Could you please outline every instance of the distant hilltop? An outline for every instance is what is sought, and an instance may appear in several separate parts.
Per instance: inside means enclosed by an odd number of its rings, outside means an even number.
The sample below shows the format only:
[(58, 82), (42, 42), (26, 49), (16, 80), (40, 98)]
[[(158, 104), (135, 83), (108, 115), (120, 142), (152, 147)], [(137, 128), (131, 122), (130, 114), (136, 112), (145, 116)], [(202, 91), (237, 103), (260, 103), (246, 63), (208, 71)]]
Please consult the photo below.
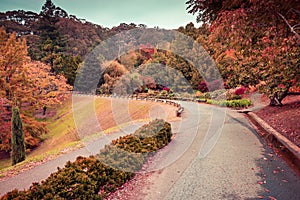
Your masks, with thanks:
[(99, 44), (104, 39), (121, 31), (127, 30), (138, 27), (147, 27), (143, 24), (137, 25), (133, 23), (129, 24), (122, 23), (118, 26), (114, 27), (110, 29), (90, 22), (84, 19), (80, 19), (73, 15), (68, 14), (66, 11), (59, 7), (55, 6), (51, 0), (46, 0), (39, 14), (31, 11), (18, 10), (14, 11), (0, 12), (0, 26), (4, 26), (8, 33), (16, 32), (18, 37), (25, 37), (29, 48), (35, 45), (36, 41), (40, 41), (40, 38), (43, 34), (43, 23), (47, 20), (57, 31), (62, 38), (67, 41), (66, 48), (65, 50), (70, 54), (75, 55), (79, 55), (83, 57), (97, 44)]

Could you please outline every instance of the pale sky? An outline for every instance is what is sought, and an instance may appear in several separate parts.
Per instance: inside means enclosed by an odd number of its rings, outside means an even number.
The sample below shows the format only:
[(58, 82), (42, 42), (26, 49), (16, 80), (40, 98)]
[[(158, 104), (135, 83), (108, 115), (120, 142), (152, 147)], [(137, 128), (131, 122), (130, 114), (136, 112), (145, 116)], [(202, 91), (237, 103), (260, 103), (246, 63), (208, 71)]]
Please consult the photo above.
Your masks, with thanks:
[[(159, 26), (160, 28), (173, 29), (183, 26), (190, 22), (192, 22), (198, 27), (196, 23), (196, 16), (187, 13), (185, 2), (188, 0), (84, 0), (51, 0), (55, 5), (62, 8), (70, 14), (94, 23), (110, 28), (118, 25), (121, 23), (126, 23), (145, 24), (149, 27)], [(39, 13), (43, 4), (44, 4), (45, 0), (0, 0), (0, 12), (11, 10), (19, 10), (19, 9), (37, 12)]]

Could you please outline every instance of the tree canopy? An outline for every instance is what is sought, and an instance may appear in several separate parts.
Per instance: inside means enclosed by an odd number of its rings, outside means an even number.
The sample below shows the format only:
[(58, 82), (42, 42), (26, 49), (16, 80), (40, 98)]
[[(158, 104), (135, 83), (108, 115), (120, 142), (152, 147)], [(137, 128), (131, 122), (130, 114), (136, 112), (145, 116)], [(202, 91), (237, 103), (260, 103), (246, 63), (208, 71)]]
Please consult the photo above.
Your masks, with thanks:
[(300, 38), (299, 34), (300, 18), (300, 4), (299, 0), (270, 0), (266, 1), (250, 0), (245, 1), (237, 0), (233, 1), (225, 0), (221, 1), (199, 0), (191, 0), (187, 2), (189, 13), (198, 14), (197, 20), (203, 23), (209, 23), (209, 36), (205, 39), (200, 35), (198, 40), (205, 43), (204, 46), (209, 50), (216, 61), (224, 78), (229, 86), (233, 87), (237, 85), (254, 86), (259, 84), (261, 90), (269, 96), (271, 105), (280, 105), (282, 100), (286, 97), (290, 88), (300, 82), (299, 72)]

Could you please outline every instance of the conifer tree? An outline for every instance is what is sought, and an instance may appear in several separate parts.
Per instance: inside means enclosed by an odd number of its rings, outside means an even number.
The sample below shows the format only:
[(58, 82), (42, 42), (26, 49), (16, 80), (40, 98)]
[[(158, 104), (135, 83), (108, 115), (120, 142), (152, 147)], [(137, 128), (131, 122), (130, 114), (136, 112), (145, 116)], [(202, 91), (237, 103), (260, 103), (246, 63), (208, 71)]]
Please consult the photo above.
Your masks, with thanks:
[(18, 107), (14, 107), (12, 111), (12, 139), (11, 137), (12, 147), (11, 155), (12, 161), (12, 165), (14, 165), (24, 160), (25, 160), (25, 143), (23, 130), (22, 123), (20, 116), (19, 108)]

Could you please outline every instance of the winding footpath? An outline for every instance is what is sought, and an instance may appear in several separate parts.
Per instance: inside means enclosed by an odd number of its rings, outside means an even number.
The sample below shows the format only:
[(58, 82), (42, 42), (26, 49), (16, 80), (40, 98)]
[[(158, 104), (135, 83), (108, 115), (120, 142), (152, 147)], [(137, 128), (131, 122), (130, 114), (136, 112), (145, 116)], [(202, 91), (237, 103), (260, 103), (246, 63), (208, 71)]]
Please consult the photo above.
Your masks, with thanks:
[[(253, 127), (243, 114), (233, 112), (229, 110), (212, 106), (190, 102), (180, 102), (185, 109), (181, 121), (172, 122), (174, 137), (170, 144), (155, 155), (143, 170), (147, 179), (129, 192), (120, 193), (119, 199), (179, 199), (195, 200), (204, 199), (273, 199), (287, 200), (300, 199), (300, 178), (286, 165), (284, 161), (272, 152), (260, 139)], [(0, 196), (15, 188), (19, 189), (28, 188), (32, 182), (37, 182), (46, 178), (59, 167), (63, 167), (66, 161), (75, 159), (78, 155), (87, 156), (96, 153), (113, 139), (134, 131), (142, 124), (129, 124), (122, 131), (86, 144), (86, 147), (63, 155), (54, 160), (48, 162), (13, 177), (0, 181)]]
[[(149, 175), (146, 182), (139, 190), (143, 192), (133, 191), (136, 194), (125, 198), (127, 199), (164, 199), (180, 200), (184, 199), (191, 200), (238, 199), (265, 199), (292, 200), (300, 199), (300, 178), (289, 167), (289, 166), (270, 149), (265, 144), (259, 137), (247, 118), (242, 114), (231, 111), (229, 109), (225, 111), (219, 108), (207, 105), (185, 102), (181, 102), (187, 111), (183, 120), (193, 121), (194, 116), (200, 113), (201, 119), (196, 126), (198, 126), (197, 134), (194, 139), (190, 147), (186, 150), (182, 156), (170, 165)], [(204, 157), (202, 155), (205, 144), (205, 136), (211, 125), (215, 124), (212, 115), (216, 114), (219, 116), (224, 114), (224, 125), (215, 145), (208, 155)], [(177, 132), (177, 137), (168, 145), (167, 149), (157, 154), (166, 154), (162, 157), (168, 157), (166, 151), (173, 152), (177, 150), (177, 143), (182, 142), (181, 136), (187, 134), (189, 130), (188, 127), (184, 127), (181, 131)], [(151, 162), (155, 163), (160, 162), (159, 155)], [(222, 120), (223, 116), (220, 118), (215, 120)]]

